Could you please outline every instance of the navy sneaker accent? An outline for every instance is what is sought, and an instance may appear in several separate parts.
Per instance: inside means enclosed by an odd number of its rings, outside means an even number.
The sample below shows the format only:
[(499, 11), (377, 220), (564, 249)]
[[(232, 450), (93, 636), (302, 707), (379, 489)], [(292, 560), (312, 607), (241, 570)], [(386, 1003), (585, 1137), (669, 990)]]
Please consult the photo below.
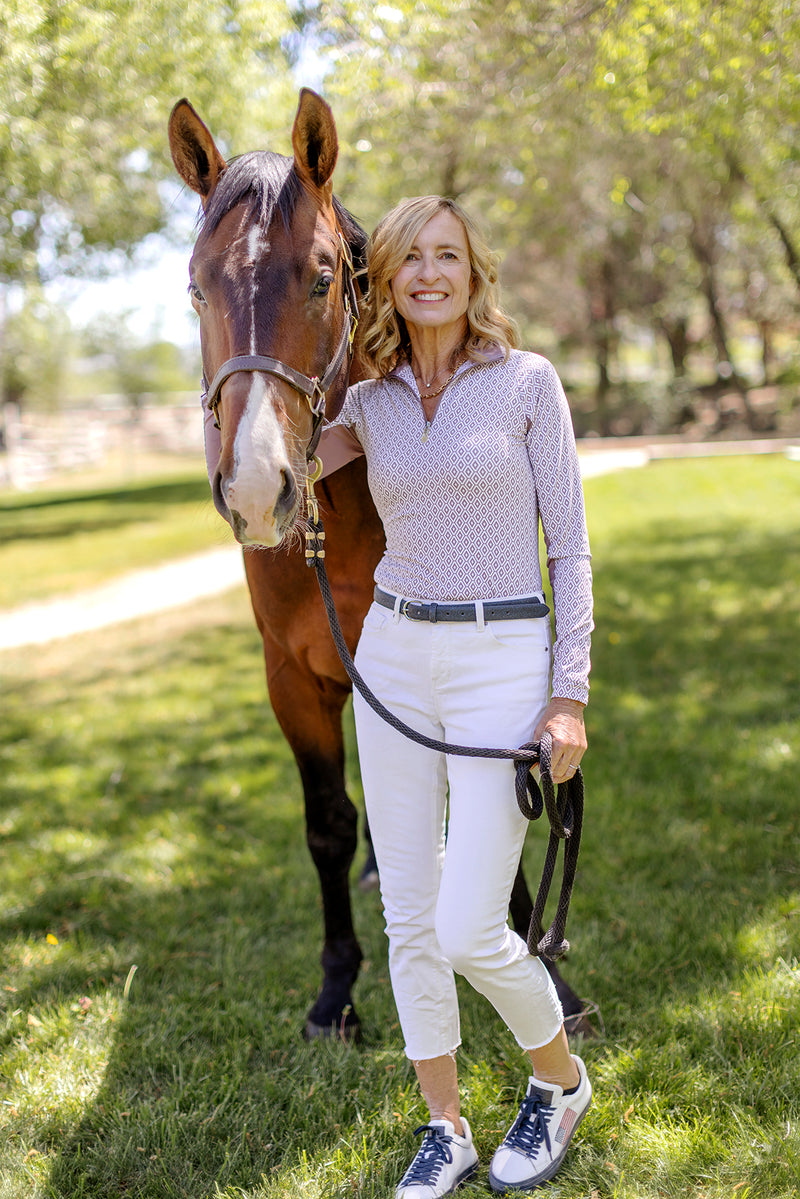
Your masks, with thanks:
[(452, 1122), (445, 1120), (433, 1120), (415, 1130), (415, 1135), (424, 1134), (421, 1146), (395, 1191), (395, 1199), (436, 1199), (451, 1193), (478, 1169), (478, 1159), (468, 1122), (462, 1118), (464, 1136), (456, 1134)]

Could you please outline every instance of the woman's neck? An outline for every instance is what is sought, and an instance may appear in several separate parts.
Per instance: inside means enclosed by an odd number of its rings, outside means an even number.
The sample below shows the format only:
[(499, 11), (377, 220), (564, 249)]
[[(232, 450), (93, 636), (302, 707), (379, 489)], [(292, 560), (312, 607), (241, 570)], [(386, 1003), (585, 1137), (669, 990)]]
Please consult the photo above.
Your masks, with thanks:
[(417, 379), (426, 388), (431, 387), (442, 374), (451, 372), (460, 354), (464, 349), (466, 329), (449, 330), (409, 328), (411, 347), (411, 365)]

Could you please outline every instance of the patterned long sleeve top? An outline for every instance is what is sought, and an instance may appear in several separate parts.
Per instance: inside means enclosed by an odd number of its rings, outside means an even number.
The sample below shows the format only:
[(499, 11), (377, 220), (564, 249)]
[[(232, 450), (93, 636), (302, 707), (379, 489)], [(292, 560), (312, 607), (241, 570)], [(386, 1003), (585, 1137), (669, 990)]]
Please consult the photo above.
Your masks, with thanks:
[(480, 364), (465, 362), (443, 394), (432, 423), (427, 427), (411, 366), (404, 362), (386, 377), (351, 386), (339, 417), (323, 433), (319, 451), (327, 470), (362, 452), (366, 455), (370, 490), (386, 531), (386, 550), (375, 572), (375, 581), (386, 590), (412, 599), (442, 601), (509, 598), (542, 593), (538, 525), (543, 531), (553, 590), (556, 635), (552, 685), (553, 695), (587, 702), (591, 633), (593, 627), (590, 554), (579, 465), (568, 404), (555, 368), (541, 355), (514, 350), (505, 361), (499, 352), (494, 360)]

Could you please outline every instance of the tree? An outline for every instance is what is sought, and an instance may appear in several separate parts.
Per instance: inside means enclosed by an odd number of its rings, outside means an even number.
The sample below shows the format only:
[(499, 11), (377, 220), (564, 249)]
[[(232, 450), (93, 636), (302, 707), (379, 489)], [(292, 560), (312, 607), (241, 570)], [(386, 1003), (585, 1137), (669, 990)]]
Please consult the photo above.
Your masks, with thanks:
[(800, 285), (800, 224), (796, 213), (800, 163), (794, 144), (800, 101), (790, 84), (800, 71), (800, 18), (785, 0), (669, 3), (665, 0), (571, 0), (557, 5), (546, 0), (463, 0), (459, 2), (395, 0), (375, 8), (364, 0), (323, 0), (312, 9), (335, 66), (328, 85), (343, 135), (342, 163), (336, 179), (370, 223), (401, 195), (433, 190), (459, 196), (480, 213), (495, 243), (505, 248), (510, 304), (526, 329), (548, 327), (594, 346), (598, 371), (597, 400), (602, 406), (621, 325), (627, 318), (664, 336), (677, 373), (683, 373), (699, 303), (705, 303), (706, 325), (723, 374), (729, 370), (730, 342), (725, 313), (748, 310), (727, 288), (742, 286), (742, 272), (734, 270), (737, 247), (749, 246), (749, 268), (783, 288), (792, 277)]
[(161, 401), (171, 392), (191, 389), (195, 382), (193, 375), (189, 373), (179, 348), (173, 344), (148, 337), (136, 336), (131, 330), (127, 313), (115, 313), (96, 317), (83, 332), (82, 339), (86, 355), (99, 366), (104, 367), (113, 390), (122, 396), (133, 414), (147, 402)]
[(51, 410), (57, 408), (60, 400), (68, 361), (71, 341), (69, 322), (61, 310), (46, 299), (40, 290), (30, 289), (22, 307), (8, 316), (4, 326), (5, 354), (0, 365), (0, 412), (4, 403), (11, 403), (23, 408), (33, 401), (34, 405)]
[(0, 283), (30, 285), (54, 274), (98, 269), (108, 251), (127, 253), (148, 233), (162, 228), (169, 216), (160, 185), (173, 174), (166, 146), (166, 121), (172, 104), (188, 91), (204, 109), (224, 144), (239, 144), (271, 127), (271, 114), (286, 111), (292, 89), (284, 41), (295, 27), (288, 4), (270, 0), (228, 0), (224, 3), (174, 0), (16, 0), (0, 12), (0, 95), (4, 111), (0, 131)]

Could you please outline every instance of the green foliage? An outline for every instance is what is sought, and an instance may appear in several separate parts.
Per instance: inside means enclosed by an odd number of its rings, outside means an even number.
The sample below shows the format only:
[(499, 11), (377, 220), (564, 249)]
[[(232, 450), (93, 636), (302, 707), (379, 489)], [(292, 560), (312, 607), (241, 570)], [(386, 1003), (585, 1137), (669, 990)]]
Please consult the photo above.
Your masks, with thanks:
[(25, 407), (30, 396), (34, 396), (37, 406), (51, 410), (57, 408), (63, 393), (65, 374), (71, 350), (69, 321), (58, 307), (48, 301), (37, 287), (28, 291), (21, 308), (8, 316), (0, 333), (2, 352), (0, 356), (0, 402), (12, 402)]
[[(579, 341), (593, 352), (598, 368), (598, 406), (626, 324), (649, 327), (677, 348), (676, 329), (686, 329), (690, 344), (713, 334), (714, 355), (724, 378), (731, 375), (730, 321), (751, 321), (768, 339), (770, 327), (791, 321), (800, 285), (796, 95), (788, 82), (799, 70), (797, 16), (783, 0), (719, 5), (642, 0), (606, 4), (496, 3), (492, 0), (415, 4), (401, 0), (373, 11), (358, 0), (322, 1), (315, 10), (334, 64), (327, 85), (345, 135), (338, 186), (353, 197), (369, 225), (402, 195), (435, 192), (457, 195), (480, 215), (505, 258), (506, 299), (530, 343), (541, 346), (540, 328), (554, 341)], [(674, 366), (679, 375), (685, 370), (685, 350)]]
[(233, 0), (226, 4), (201, 3), (197, 0), (99, 0), (88, 5), (81, 0), (20, 0), (0, 13), (0, 90), (5, 115), (0, 127), (0, 171), (5, 182), (0, 202), (0, 282), (25, 282), (55, 273), (84, 270), (102, 251), (128, 251), (147, 234), (162, 227), (166, 214), (159, 184), (172, 176), (165, 134), (167, 116), (174, 102), (187, 93), (202, 106), (224, 143), (240, 143), (252, 136), (254, 125), (268, 129), (273, 108), (288, 106), (288, 64), (281, 42), (294, 28), (288, 5), (262, 0)]
[(171, 392), (192, 389), (196, 383), (196, 374), (188, 371), (180, 349), (171, 342), (153, 341), (132, 332), (128, 313), (114, 313), (97, 316), (83, 332), (82, 338), (87, 354), (99, 363), (105, 363), (111, 384), (107, 389), (122, 394), (131, 408), (139, 408), (147, 398), (150, 402), (162, 400)]
[[(380, 1199), (391, 1192), (414, 1147), (411, 1133), (423, 1113), (395, 1024), (378, 899), (354, 892), (356, 922), (367, 960), (355, 997), (366, 1028), (363, 1047), (304, 1045), (298, 1034), (318, 983), (319, 895), (304, 841), (300, 792), (294, 764), (266, 705), (258, 641), (244, 591), (182, 611), (37, 651), (3, 654), (4, 721), (0, 735), (0, 835), (3, 839), (0, 1118), (0, 1197), (86, 1199), (286, 1199)], [(599, 1005), (607, 1035), (582, 1049), (595, 1085), (595, 1101), (552, 1192), (562, 1199), (791, 1199), (800, 1169), (800, 951), (797, 788), (798, 736), (798, 465), (775, 457), (659, 464), (586, 482), (597, 597), (585, 838), (570, 927), (569, 981)], [(484, 1167), (464, 1198), (485, 1194), (485, 1163), (513, 1112), (526, 1073), (517, 1048), (479, 997), (463, 987), (462, 1087)], [(529, 878), (542, 867), (543, 835), (533, 828), (525, 855)]]

